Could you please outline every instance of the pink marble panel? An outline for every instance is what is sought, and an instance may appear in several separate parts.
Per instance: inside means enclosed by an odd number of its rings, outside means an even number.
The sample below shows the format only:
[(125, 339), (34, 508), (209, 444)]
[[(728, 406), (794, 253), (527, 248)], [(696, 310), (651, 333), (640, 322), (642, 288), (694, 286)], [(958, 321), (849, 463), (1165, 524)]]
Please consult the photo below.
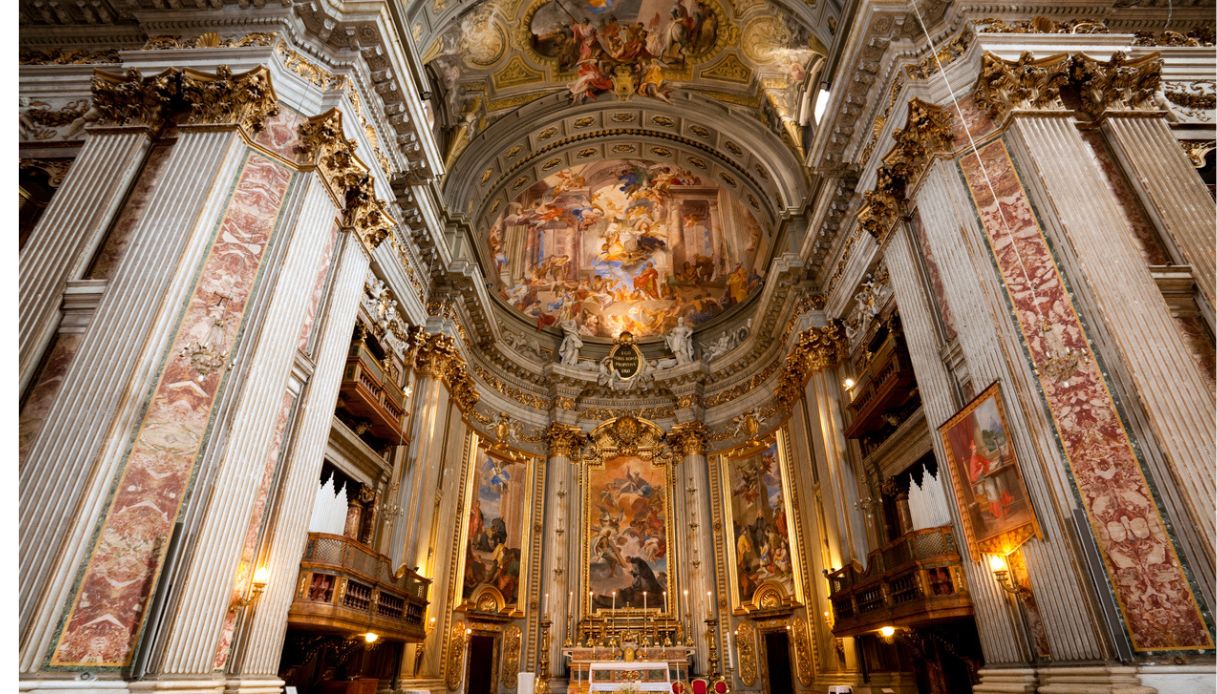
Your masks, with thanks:
[(299, 164), (304, 162), (302, 152), (296, 148), (299, 143), (299, 133), (298, 128), (306, 119), (304, 115), (280, 103), (278, 113), (265, 121), (263, 129), (254, 137), (254, 142), (281, 156), (287, 160)]
[[(1135, 650), (1141, 651), (1212, 649), (1213, 640), (1122, 421), (1045, 238), (1003, 141), (999, 140), (962, 159), (960, 165), (997, 264), (1074, 481), (1089, 520)], [(981, 164), (993, 186), (987, 184)]]
[(47, 416), (63, 383), (63, 379), (84, 335), (76, 333), (59, 334), (53, 344), (30, 393), (21, 409), (19, 417), (19, 461), (24, 462), (26, 455), (40, 432)]
[(919, 215), (914, 215), (910, 226), (915, 236), (928, 272), (935, 305), (939, 310), (948, 342), (955, 341), (957, 334), (953, 316), (946, 296), (939, 266), (928, 244), (923, 226)]
[(124, 666), (129, 664), (148, 601), (158, 579), (172, 531), (208, 433), (213, 406), (225, 374), (229, 355), (235, 347), (242, 320), (291, 178), (290, 169), (264, 156), (253, 154), (243, 165), (169, 350), (158, 381), (130, 449), (50, 661), (53, 666)]
[[(255, 499), (244, 541), (240, 562), (233, 583), (232, 601), (238, 600), (243, 596), (251, 581), (257, 556), (259, 534), (266, 523), (267, 498), (278, 464), (289, 417), (296, 397), (288, 391), (284, 397), (275, 425), (272, 443), (267, 453), (261, 480), (255, 494)], [(228, 611), (215, 657), (214, 668), (218, 670), (224, 667), (230, 652), (238, 611), (234, 608)]]
[(140, 220), (154, 189), (162, 180), (171, 149), (168, 145), (159, 145), (152, 148), (141, 172), (113, 226), (106, 238), (87, 275), (89, 279), (111, 279), (125, 251), (130, 244), (132, 233)]
[(330, 266), (338, 230), (336, 222), (329, 231), (327, 242), (313, 285), (313, 289), (311, 295), (305, 318), (298, 340), (298, 349), (305, 354), (309, 354), (309, 345), (312, 329)]

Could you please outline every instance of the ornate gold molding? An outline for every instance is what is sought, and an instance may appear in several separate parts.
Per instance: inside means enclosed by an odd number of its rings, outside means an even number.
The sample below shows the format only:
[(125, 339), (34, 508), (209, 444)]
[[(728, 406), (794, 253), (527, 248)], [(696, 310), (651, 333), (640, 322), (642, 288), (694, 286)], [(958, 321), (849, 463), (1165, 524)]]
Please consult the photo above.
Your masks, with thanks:
[(454, 621), (451, 626), (449, 632), (445, 683), (450, 691), (454, 691), (458, 689), (463, 678), (462, 665), (464, 661), (464, 653), (466, 642), (466, 624), (460, 621)]
[(702, 421), (695, 420), (687, 423), (675, 425), (666, 437), (671, 446), (684, 456), (700, 455), (704, 453), (708, 432)]
[(1071, 75), (1079, 91), (1082, 111), (1093, 118), (1097, 118), (1107, 111), (1147, 110), (1154, 107), (1154, 95), (1161, 82), (1162, 59), (1159, 53), (1154, 53), (1130, 60), (1124, 52), (1115, 52), (1110, 61), (1100, 62), (1081, 54), (1073, 56)]
[(883, 157), (883, 164), (878, 168), (875, 188), (864, 195), (864, 204), (858, 215), (860, 227), (881, 242), (896, 222), (908, 192), (929, 167), (938, 152), (950, 149), (952, 124), (951, 116), (945, 108), (914, 99), (908, 103), (908, 112), (905, 126), (893, 133), (894, 147)]
[(94, 50), (82, 49), (58, 48), (49, 51), (42, 51), (34, 49), (21, 50), (18, 61), (23, 65), (51, 65), (108, 63), (115, 64), (122, 62), (116, 49), (98, 49)]
[(505, 689), (514, 689), (517, 685), (517, 677), (520, 666), (520, 661), (522, 633), (518, 625), (512, 624), (505, 628), (503, 642), (503, 655), (501, 675), (501, 686)]
[(736, 628), (736, 646), (739, 664), (739, 678), (744, 685), (749, 687), (755, 684), (758, 676), (758, 668), (755, 638), (755, 629), (749, 621), (743, 619)]
[(139, 70), (133, 69), (121, 74), (101, 70), (95, 71), (92, 82), (93, 106), (100, 124), (129, 125), (143, 125), (157, 132), (171, 124), (233, 126), (252, 132), (259, 132), (267, 118), (278, 112), (277, 100), (268, 68), (261, 66), (236, 75), (227, 65), (222, 65), (212, 74), (189, 68), (185, 69), (170, 68), (146, 79)]
[(552, 422), (543, 433), (542, 437), (547, 446), (550, 457), (564, 457), (569, 460), (575, 453), (587, 443), (588, 439), (587, 435), (579, 428), (556, 422)]
[(788, 407), (792, 405), (802, 398), (804, 389), (809, 378), (815, 373), (831, 366), (846, 355), (847, 340), (839, 320), (831, 323), (821, 328), (811, 328), (801, 333), (793, 349), (786, 359), (783, 371), (779, 378), (776, 395), (779, 402)]
[(353, 230), (370, 253), (390, 234), (394, 222), (385, 210), (383, 202), (376, 197), (370, 169), (356, 154), (356, 142), (345, 137), (341, 112), (333, 108), (299, 125), (301, 141), (299, 147), (315, 164), (320, 175), (332, 194), (343, 205), (343, 225)]
[(142, 50), (159, 50), (213, 48), (256, 47), (267, 47), (273, 45), (278, 36), (274, 33), (266, 32), (252, 32), (236, 37), (224, 38), (215, 32), (207, 32), (187, 39), (177, 35), (156, 35), (149, 37)]
[(412, 335), (412, 347), (410, 355), (413, 368), (443, 382), (448, 389), (451, 397), (462, 412), (471, 412), (480, 398), (473, 380), (454, 338), (446, 334), (421, 332)]
[(806, 686), (812, 686), (814, 682), (815, 662), (812, 650), (812, 639), (807, 618), (797, 617), (790, 619), (792, 630), (795, 655), (796, 675), (800, 683)]
[(973, 91), (975, 104), (986, 111), (995, 122), (1000, 122), (1013, 110), (1065, 110), (1060, 98), (1060, 89), (1069, 82), (1069, 60), (1067, 54), (1057, 54), (1038, 59), (1026, 51), (1015, 61), (1007, 61), (987, 51), (982, 58), (981, 72)]

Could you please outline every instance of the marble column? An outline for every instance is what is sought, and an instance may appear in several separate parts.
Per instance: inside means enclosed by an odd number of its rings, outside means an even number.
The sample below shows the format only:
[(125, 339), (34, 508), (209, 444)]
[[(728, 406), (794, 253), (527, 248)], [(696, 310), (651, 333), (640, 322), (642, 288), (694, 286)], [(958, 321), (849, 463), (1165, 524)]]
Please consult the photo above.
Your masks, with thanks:
[[(567, 628), (568, 594), (575, 582), (569, 572), (570, 538), (578, 535), (581, 523), (571, 521), (568, 501), (572, 493), (570, 479), (573, 468), (570, 449), (559, 444), (550, 446), (546, 469), (543, 519), (536, 519), (543, 524), (540, 537), (542, 544), (539, 583), (536, 588), (537, 605), (535, 610), (528, 609), (529, 614), (534, 612), (539, 619), (550, 619), (549, 675), (555, 679), (562, 677), (563, 661), (561, 651)], [(535, 669), (522, 662), (521, 669), (526, 671)], [(538, 642), (534, 648), (541, 648)]]
[(410, 416), (411, 433), (400, 485), (400, 497), (396, 501), (402, 509), (402, 515), (392, 529), (389, 557), (394, 566), (406, 565), (409, 569), (417, 566), (420, 543), (420, 537), (424, 538), (433, 509), (434, 500), (430, 498), (426, 490), (433, 488), (442, 456), (449, 402), (448, 392), (442, 380), (424, 364), (417, 365), (418, 373)]
[(55, 333), (59, 320), (60, 304), (67, 281), (82, 278), (112, 223), (125, 203), (127, 192), (140, 172), (151, 143), (150, 129), (146, 124), (125, 127), (100, 127), (87, 131), (83, 146), (61, 185), (30, 235), (20, 254), (19, 281), (20, 300), (19, 325), (19, 385), (22, 392), (30, 384), (47, 345)]
[[(719, 593), (715, 544), (719, 532), (715, 531), (711, 505), (715, 496), (711, 486), (710, 461), (703, 448), (686, 448), (682, 472), (690, 478), (690, 501), (694, 508), (689, 520), (697, 525), (696, 565), (690, 573), (688, 602), (682, 602), (682, 608), (691, 616), (691, 621), (685, 625), (687, 635), (691, 637), (696, 647), (696, 664), (698, 672), (708, 674), (708, 644), (706, 638), (706, 620), (713, 617), (728, 618), (729, 613), (719, 614), (716, 603)], [(717, 646), (720, 670), (723, 666), (725, 653), (721, 637)], [(714, 596), (713, 601), (707, 601), (707, 594)], [(720, 623), (720, 634), (726, 625)]]
[(268, 524), (263, 561), (270, 579), (264, 593), (246, 616), (247, 627), (238, 652), (231, 656), (226, 691), (256, 694), (281, 691), (282, 682), (277, 676), (287, 624), (287, 613), (295, 593), (300, 561), (307, 539), (308, 512), (315, 497), (334, 410), (369, 262), (368, 254), (352, 234), (342, 234), (336, 251), (338, 264), (326, 302), (317, 319), (317, 340), (313, 358), (313, 371), (301, 396), (300, 415), (293, 430), (282, 475), (277, 503)]

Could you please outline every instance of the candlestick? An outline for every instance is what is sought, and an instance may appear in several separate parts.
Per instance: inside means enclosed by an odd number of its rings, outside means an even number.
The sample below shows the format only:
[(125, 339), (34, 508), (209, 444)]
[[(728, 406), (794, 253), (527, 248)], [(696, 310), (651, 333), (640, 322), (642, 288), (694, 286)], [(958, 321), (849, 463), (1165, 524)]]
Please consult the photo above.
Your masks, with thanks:
[(647, 608), (647, 591), (643, 591), (644, 603), (644, 614)]
[(543, 614), (547, 615), (548, 613), (549, 593), (546, 591), (545, 595), (543, 607)]
[(667, 597), (666, 589), (663, 593), (663, 612), (666, 614), (668, 610)]

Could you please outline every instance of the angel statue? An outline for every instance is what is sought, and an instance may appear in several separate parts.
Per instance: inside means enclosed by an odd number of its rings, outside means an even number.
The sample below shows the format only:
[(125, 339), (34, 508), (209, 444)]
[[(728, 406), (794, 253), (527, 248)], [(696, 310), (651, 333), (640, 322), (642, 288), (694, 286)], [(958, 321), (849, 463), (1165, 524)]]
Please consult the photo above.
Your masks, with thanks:
[(579, 352), (583, 344), (578, 332), (578, 327), (573, 319), (567, 318), (561, 322), (561, 327), (564, 333), (564, 337), (559, 350), (560, 363), (564, 365), (573, 366), (577, 365), (579, 357)]
[(683, 365), (693, 361), (693, 352), (694, 348), (692, 338), (693, 330), (686, 325), (682, 316), (665, 338), (666, 344), (674, 356), (678, 365)]

